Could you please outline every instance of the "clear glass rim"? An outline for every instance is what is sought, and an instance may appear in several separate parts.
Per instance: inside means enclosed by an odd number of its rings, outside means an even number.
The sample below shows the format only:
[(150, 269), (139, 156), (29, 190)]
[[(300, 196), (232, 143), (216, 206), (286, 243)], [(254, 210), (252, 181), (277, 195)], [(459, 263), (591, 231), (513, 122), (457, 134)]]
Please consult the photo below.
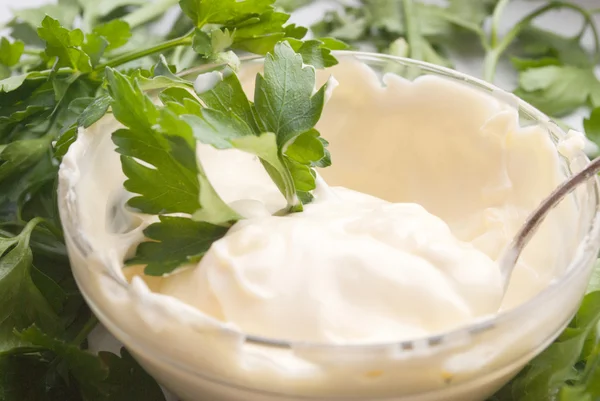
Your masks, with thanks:
[[(335, 344), (320, 342), (291, 341), (247, 334), (241, 331), (222, 327), (224, 333), (229, 332), (243, 337), (246, 342), (254, 345), (287, 349), (308, 348), (334, 350), (372, 350), (390, 347), (398, 347), (405, 350), (411, 350), (418, 344), (426, 344), (431, 347), (445, 343), (444, 339), (461, 338), (479, 335), (512, 320), (519, 320), (544, 304), (576, 278), (586, 267), (583, 261), (588, 258), (591, 252), (597, 252), (600, 240), (600, 189), (598, 179), (593, 178), (593, 195), (595, 210), (584, 239), (578, 246), (577, 250), (565, 273), (533, 297), (520, 305), (454, 329), (423, 337), (401, 341), (364, 344)], [(455, 80), (460, 80), (469, 85), (478, 87), (489, 92), (499, 93), (514, 98), (518, 109), (525, 112), (539, 122), (550, 123), (548, 127), (549, 133), (557, 137), (563, 137), (567, 134), (546, 115), (521, 99), (485, 81), (451, 69), (416, 60), (377, 53), (353, 51), (335, 51), (334, 54), (339, 58), (356, 58), (360, 60), (377, 62), (386, 61), (396, 62), (405, 66), (415, 66), (425, 71), (447, 76)], [(69, 237), (80, 253), (85, 256), (92, 247), (87, 240), (81, 236), (71, 236), (71, 230), (65, 230), (65, 235)], [(132, 337), (104, 313), (86, 293), (81, 285), (79, 285), (83, 294), (95, 311), (127, 337)], [(183, 77), (225, 66), (221, 64), (209, 64), (187, 69), (177, 74)], [(125, 290), (130, 285), (127, 281), (107, 268), (104, 272)], [(242, 63), (263, 60), (262, 56), (241, 57)], [(77, 225), (70, 211), (67, 224), (73, 228)], [(162, 353), (155, 348), (154, 352)], [(170, 357), (165, 358), (170, 361)]]

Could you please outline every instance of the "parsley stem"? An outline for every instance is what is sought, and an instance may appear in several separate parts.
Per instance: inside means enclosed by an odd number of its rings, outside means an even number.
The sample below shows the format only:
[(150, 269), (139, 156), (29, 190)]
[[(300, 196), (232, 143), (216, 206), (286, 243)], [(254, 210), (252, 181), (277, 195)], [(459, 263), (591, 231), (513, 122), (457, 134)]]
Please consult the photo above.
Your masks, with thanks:
[[(57, 239), (62, 240), (64, 239), (63, 232), (50, 221), (45, 218), (41, 217), (36, 217), (26, 222), (11, 222), (1, 223), (0, 227), (7, 226), (19, 226), (24, 225), (19, 235), (28, 233), (33, 231), (36, 226), (41, 225), (47, 229), (49, 233), (53, 235)], [(5, 231), (0, 228), (0, 234), (4, 235), (10, 231)]]
[(176, 48), (175, 48), (171, 57), (171, 60), (172, 64), (177, 65), (179, 65), (181, 60), (181, 56), (184, 49), (183, 47), (178, 47)]
[(491, 48), (495, 48), (498, 44), (498, 29), (501, 19), (503, 13), (510, 0), (500, 0), (497, 4), (493, 11), (491, 29), (490, 42)]
[(92, 72), (101, 72), (107, 67), (115, 67), (140, 58), (163, 51), (179, 46), (188, 45), (192, 43), (193, 30), (185, 35), (141, 50), (119, 56), (96, 67)]
[(36, 226), (44, 221), (45, 219), (41, 217), (36, 217), (27, 222), (27, 223), (18, 236), (21, 237), (25, 237), (24, 244), (28, 247), (32, 231), (33, 231)]
[(139, 26), (145, 23), (163, 15), (167, 10), (178, 3), (178, 0), (159, 0), (147, 3), (141, 7), (124, 17), (123, 20), (127, 22), (130, 26), (132, 28)]
[(420, 31), (418, 25), (417, 26), (416, 10), (414, 6), (413, 0), (402, 0), (406, 29), (406, 36), (409, 46), (410, 57), (414, 59), (421, 60), (423, 59), (423, 54), (421, 46), (422, 41)]
[[(30, 49), (26, 48), (23, 50), (23, 54), (30, 55), (40, 56), (43, 52), (44, 54), (44, 50), (40, 49)], [(38, 61), (40, 60), (35, 60)]]
[(492, 48), (486, 52), (484, 60), (484, 79), (488, 82), (493, 83), (495, 77), (496, 71), (497, 66), (499, 59), (501, 53), (496, 48)]
[[(91, 71), (92, 74), (103, 72), (106, 67), (115, 67), (140, 58), (170, 49), (176, 47), (192, 44), (193, 30), (186, 35), (134, 52), (123, 54), (98, 66)], [(58, 70), (49, 69), (35, 72), (36, 78), (48, 77), (55, 73), (58, 75), (69, 75), (77, 72), (71, 68), (62, 68)]]
[(18, 63), (13, 66), (14, 69), (17, 70), (27, 66), (31, 66), (34, 65), (39, 64), (39, 59), (35, 58), (22, 58)]
[(81, 330), (73, 340), (72, 343), (76, 345), (81, 345), (91, 332), (97, 325), (98, 324), (98, 320), (95, 315), (92, 314), (85, 324)]
[(62, 68), (58, 70), (49, 69), (35, 72), (35, 76), (36, 78), (43, 77), (48, 77), (54, 73), (58, 75), (70, 75), (74, 73), (76, 71), (71, 68)]
[(14, 355), (21, 355), (32, 354), (47, 351), (47, 348), (46, 348), (39, 346), (28, 346), (24, 347), (14, 347), (0, 353), (0, 357), (4, 357)]

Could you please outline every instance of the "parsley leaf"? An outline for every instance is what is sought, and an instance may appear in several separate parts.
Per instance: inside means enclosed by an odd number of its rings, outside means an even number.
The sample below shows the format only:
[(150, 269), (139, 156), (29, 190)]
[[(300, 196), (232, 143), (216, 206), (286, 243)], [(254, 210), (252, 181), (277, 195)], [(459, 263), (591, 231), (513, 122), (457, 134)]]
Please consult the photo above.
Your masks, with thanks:
[[(586, 349), (586, 342), (590, 335), (597, 336), (597, 325), (600, 318), (600, 292), (596, 291), (586, 295), (576, 315), (569, 325), (557, 340), (544, 351), (530, 362), (524, 370), (508, 385), (492, 398), (492, 400), (508, 400), (531, 401), (554, 400), (559, 390), (569, 383), (578, 387), (592, 384), (579, 374), (578, 370), (572, 367), (579, 362), (590, 363), (590, 367), (595, 366), (598, 356), (597, 351), (590, 353), (591, 349)], [(561, 400), (569, 393), (573, 394), (573, 389), (565, 389), (557, 399)], [(564, 398), (565, 401), (570, 398)]]
[(5, 180), (11, 176), (25, 171), (40, 160), (44, 153), (46, 152), (50, 137), (45, 137), (37, 139), (27, 139), (14, 141), (7, 145), (0, 146), (0, 160), (3, 162), (0, 165), (0, 180)]
[(178, 87), (191, 88), (192, 84), (187, 80), (178, 77), (174, 74), (163, 55), (160, 55), (158, 61), (146, 75), (146, 71), (138, 70), (131, 75), (138, 83), (142, 90), (161, 89), (167, 87), (167, 86), (173, 88)]
[[(39, 27), (43, 19), (47, 16), (49, 16), (59, 21), (61, 25), (67, 26), (71, 26), (77, 16), (79, 9), (78, 3), (67, 0), (59, 0), (57, 4), (44, 4), (36, 7), (28, 8), (16, 8), (11, 10), (13, 17), (17, 20), (21, 21), (33, 29)], [(9, 25), (14, 27), (16, 25), (14, 21)], [(15, 36), (13, 31), (13, 37)]]
[(231, 71), (226, 70), (225, 73), (220, 75), (220, 81), (209, 90), (203, 92), (197, 93), (198, 97), (210, 108), (227, 114), (232, 113), (235, 117), (244, 122), (257, 134), (260, 133), (254, 113), (254, 109), (252, 104), (248, 99), (237, 76)]
[(584, 129), (587, 137), (597, 145), (598, 145), (600, 149), (600, 107), (596, 107), (598, 108), (593, 109), (591, 113), (589, 118), (584, 119)]
[(565, 66), (550, 65), (541, 67), (528, 69), (522, 72), (519, 79), (520, 87), (514, 94), (531, 103), (542, 111), (550, 115), (557, 116), (568, 114), (589, 101), (593, 105), (600, 106), (600, 82), (595, 76), (593, 69), (585, 69), (573, 66)]
[(125, 45), (131, 37), (131, 32), (129, 24), (122, 20), (113, 20), (106, 23), (94, 27), (92, 33), (105, 39), (107, 43), (106, 51), (114, 50)]
[(55, 334), (59, 330), (60, 322), (58, 317), (50, 305), (33, 282), (31, 274), (32, 266), (32, 252), (29, 246), (32, 230), (38, 222), (32, 221), (24, 228), (20, 234), (14, 237), (0, 237), (0, 303), (2, 307), (0, 311), (0, 357), (5, 352), (17, 347), (25, 345), (25, 342), (14, 334), (14, 329), (24, 329), (32, 323), (37, 323), (45, 332)]
[[(128, 205), (142, 212), (151, 214), (182, 213), (194, 214), (200, 210), (212, 215), (211, 222), (222, 223), (239, 217), (218, 196), (206, 178), (196, 159), (195, 145), (190, 128), (179, 120), (178, 114), (174, 110), (184, 113), (189, 113), (190, 109), (169, 104), (170, 108), (159, 110), (141, 90), (135, 81), (131, 81), (118, 72), (108, 69), (109, 92), (114, 99), (112, 104), (114, 116), (129, 129), (119, 129), (113, 135), (113, 140), (117, 147), (117, 152), (121, 153), (121, 161), (124, 173), (128, 178), (124, 185), (127, 190), (138, 195), (128, 200)], [(193, 109), (193, 103), (187, 103)]]
[(160, 216), (160, 222), (152, 224), (144, 230), (144, 235), (154, 241), (144, 242), (138, 245), (135, 256), (127, 261), (127, 265), (146, 264), (144, 274), (159, 276), (172, 271), (183, 264), (198, 262), (211, 246), (213, 242), (223, 237), (229, 228), (200, 221), (196, 221), (182, 217)]
[[(313, 128), (320, 117), (324, 102), (324, 94), (329, 84), (324, 85), (313, 95), (316, 80), (314, 67), (304, 67), (302, 56), (295, 52), (288, 42), (280, 42), (275, 47), (274, 54), (266, 55), (264, 76), (258, 75), (256, 79), (255, 94), (255, 103), (249, 102), (243, 91), (238, 79), (234, 74), (228, 73), (210, 90), (197, 94), (210, 109), (202, 109), (202, 116), (183, 116), (193, 129), (195, 137), (202, 142), (221, 148), (234, 147), (256, 155), (260, 158), (267, 171), (286, 198), (289, 207), (293, 210), (301, 210), (301, 205), (296, 195), (301, 195), (305, 200), (310, 197), (304, 194), (315, 188), (314, 172), (309, 169), (323, 159), (323, 167), (331, 163), (326, 161), (325, 142), (318, 139), (319, 133)], [(306, 134), (294, 146), (293, 142), (302, 134)], [(322, 42), (315, 41), (311, 44), (320, 46)], [(294, 159), (287, 155), (289, 148)]]
[(281, 7), (283, 9), (287, 11), (291, 11), (309, 4), (315, 0), (277, 0), (275, 4), (276, 4), (277, 7)]
[(324, 105), (326, 85), (323, 86), (313, 95), (316, 80), (314, 67), (304, 67), (302, 57), (294, 52), (291, 46), (285, 41), (275, 46), (274, 53), (266, 56), (264, 67), (264, 76), (259, 74), (256, 79), (254, 100), (260, 126), (266, 131), (275, 133), (277, 137), (277, 143), (280, 148), (285, 148), (299, 135), (314, 127), (319, 119)]
[[(33, 326), (23, 331), (18, 335), (27, 344), (40, 347), (51, 352), (53, 357), (51, 364), (55, 364), (68, 380), (75, 379), (83, 394), (83, 399), (91, 401), (129, 401), (133, 400), (156, 401), (164, 401), (165, 397), (157, 384), (137, 363), (126, 350), (122, 347), (120, 357), (109, 352), (101, 352), (97, 355), (81, 349), (77, 344), (70, 343), (51, 337), (37, 327)], [(0, 396), (2, 391), (0, 387)]]
[(96, 401), (131, 401), (135, 400), (152, 401), (165, 401), (165, 398), (160, 387), (156, 382), (133, 358), (125, 348), (121, 348), (120, 357), (110, 352), (101, 352), (97, 355), (109, 369), (109, 374), (104, 383), (109, 389), (106, 395)]
[[(196, 159), (193, 149), (180, 145), (183, 138), (177, 135), (165, 136), (158, 133), (153, 127), (158, 121), (159, 111), (149, 98), (142, 92), (137, 83), (133, 83), (119, 72), (107, 69), (108, 90), (113, 99), (112, 107), (115, 118), (129, 129), (121, 129), (113, 133), (113, 139), (120, 154), (124, 172), (128, 179), (125, 183), (125, 188), (132, 193), (140, 194), (128, 200), (128, 205), (144, 213), (152, 214), (182, 212), (191, 214), (200, 207), (199, 198), (199, 185), (196, 177), (197, 173), (194, 163), (182, 162), (178, 160)], [(140, 164), (139, 159), (147, 164)]]
[(111, 103), (112, 99), (107, 95), (103, 95), (89, 100), (91, 101), (80, 114), (77, 120), (77, 125), (86, 128), (90, 127), (94, 123), (100, 119), (101, 117), (105, 115)]
[(319, 40), (315, 39), (309, 40), (303, 42), (299, 40), (289, 39), (288, 40), (294, 51), (301, 55), (304, 63), (311, 65), (316, 68), (322, 68), (334, 66), (339, 62), (331, 54), (331, 50), (343, 50), (348, 47), (342, 42), (329, 38)]
[(229, 48), (233, 44), (235, 32), (231, 32), (227, 29), (222, 30), (220, 29), (214, 29), (208, 33), (205, 32), (199, 29), (196, 29), (193, 41), (192, 46), (196, 52), (203, 55), (208, 58), (224, 51)]
[(23, 73), (25, 74), (14, 75), (4, 79), (0, 79), (0, 93), (5, 92), (10, 92), (15, 90), (23, 84), (27, 78), (34, 76), (37, 73)]
[(106, 74), (109, 94), (113, 100), (111, 104), (113, 113), (116, 119), (128, 128), (140, 130), (151, 129), (158, 119), (158, 110), (150, 98), (143, 93), (136, 81), (133, 82), (124, 75), (117, 71), (107, 67)]
[(125, 21), (119, 20), (114, 20), (98, 26), (93, 29), (92, 33), (85, 35), (85, 42), (81, 45), (82, 50), (90, 56), (92, 64), (95, 65), (99, 64), (100, 60), (104, 53), (115, 49), (125, 45), (131, 36), (130, 26)]
[(199, 27), (208, 23), (213, 24), (226, 24), (233, 21), (244, 19), (251, 15), (261, 14), (268, 11), (272, 10), (274, 1), (275, 0), (180, 0), (179, 4), (184, 13)]
[(265, 12), (241, 25), (235, 30), (235, 34), (233, 48), (246, 51), (257, 54), (265, 54), (273, 50), (274, 45), (286, 37), (286, 31), (283, 25), (289, 20), (289, 14), (271, 11)]
[(38, 28), (38, 36), (46, 42), (46, 47), (45, 52), (48, 57), (57, 57), (58, 61), (58, 67), (65, 66), (84, 72), (88, 72), (92, 69), (90, 58), (84, 51), (79, 48), (83, 43), (84, 39), (84, 33), (79, 29), (69, 30), (60, 25), (58, 21), (47, 15), (43, 20), (40, 28)]
[(9, 42), (7, 38), (3, 37), (0, 40), (0, 64), (8, 67), (13, 66), (18, 63), (20, 59), (24, 49), (24, 43), (21, 41), (15, 41), (12, 43)]
[(89, 352), (83, 351), (77, 346), (57, 339), (49, 336), (34, 325), (19, 333), (19, 337), (27, 344), (40, 346), (51, 351), (59, 356), (79, 382), (85, 386), (92, 386), (103, 380), (107, 377), (108, 371), (98, 358)]
[[(188, 159), (196, 156), (190, 149), (181, 145), (181, 137), (173, 136), (168, 138), (158, 134), (153, 130), (140, 130), (122, 129), (113, 133), (113, 140), (117, 146), (117, 152), (122, 154), (121, 161), (124, 173), (128, 178), (124, 185), (127, 190), (133, 193), (139, 194), (128, 201), (129, 206), (143, 213), (157, 214), (162, 213), (173, 213), (177, 212), (192, 213), (200, 208), (199, 197), (199, 185), (196, 177), (197, 171), (189, 165), (177, 161), (176, 153)], [(135, 159), (153, 165), (149, 168)], [(181, 154), (183, 148), (186, 154)]]
[(591, 67), (594, 63), (593, 59), (583, 47), (578, 37), (565, 37), (552, 32), (537, 28), (532, 26), (528, 26), (519, 34), (518, 41), (524, 55), (536, 58), (554, 58), (559, 60), (561, 64), (572, 65), (579, 67)]
[(320, 138), (320, 134), (316, 129), (312, 128), (297, 137), (288, 147), (286, 151), (286, 155), (297, 162), (308, 165), (316, 165), (326, 157), (325, 149), (326, 143)]

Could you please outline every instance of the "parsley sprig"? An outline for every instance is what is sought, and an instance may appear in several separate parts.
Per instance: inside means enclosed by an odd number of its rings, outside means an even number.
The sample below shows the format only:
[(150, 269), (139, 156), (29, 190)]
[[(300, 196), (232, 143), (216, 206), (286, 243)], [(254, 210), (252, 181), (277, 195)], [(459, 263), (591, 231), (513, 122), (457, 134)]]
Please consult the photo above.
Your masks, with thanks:
[(263, 73), (256, 76), (254, 102), (249, 101), (236, 74), (228, 68), (217, 76), (222, 78), (210, 89), (193, 95), (190, 90), (169, 86), (158, 95), (164, 104), (156, 105), (142, 90), (136, 77), (129, 77), (111, 69), (107, 70), (108, 91), (112, 99), (112, 110), (115, 118), (126, 126), (112, 134), (127, 179), (123, 185), (134, 196), (127, 201), (129, 207), (141, 213), (159, 215), (160, 221), (149, 226), (144, 233), (151, 241), (140, 244), (135, 255), (127, 264), (144, 264), (146, 275), (163, 275), (184, 264), (197, 262), (215, 241), (224, 236), (230, 225), (243, 218), (222, 200), (211, 184), (202, 167), (202, 160), (196, 160), (196, 141), (221, 149), (234, 148), (257, 156), (287, 201), (287, 207), (279, 213), (302, 211), (302, 201), (309, 202), (312, 197), (310, 191), (315, 188), (315, 166), (327, 166), (330, 161), (325, 149), (326, 143), (315, 128), (324, 106), (328, 82), (313, 94), (316, 82), (315, 67), (303, 65), (309, 59), (294, 51), (291, 44), (286, 41), (275, 44), (273, 52), (266, 55)]

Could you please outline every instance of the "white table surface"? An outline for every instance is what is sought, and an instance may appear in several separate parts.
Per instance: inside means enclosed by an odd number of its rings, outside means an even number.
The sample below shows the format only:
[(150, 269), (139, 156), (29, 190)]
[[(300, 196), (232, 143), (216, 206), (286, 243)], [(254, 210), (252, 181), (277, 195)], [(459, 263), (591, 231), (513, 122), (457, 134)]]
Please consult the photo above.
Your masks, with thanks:
[[(551, 30), (561, 34), (577, 34), (581, 25), (581, 18), (568, 10), (564, 10), (547, 14), (537, 19), (536, 24), (543, 28)], [(522, 17), (546, 2), (537, 0), (514, 0), (507, 6), (500, 28), (501, 34), (507, 31)], [(340, 7), (336, 0), (321, 0), (298, 11), (293, 15), (291, 21), (307, 26), (319, 20), (325, 11)], [(91, 333), (89, 340), (91, 351), (105, 350), (118, 353), (121, 345), (115, 338), (102, 327), (99, 327)], [(11, 9), (35, 7), (43, 4), (54, 3), (57, 0), (20, 0), (16, 2), (12, 0), (0, 0), (0, 27), (12, 18)], [(482, 77), (482, 58), (477, 54), (470, 54), (469, 56), (459, 55), (452, 57), (456, 70), (478, 77)], [(500, 63), (495, 84), (504, 89), (511, 90), (515, 88), (517, 84), (516, 74), (508, 63)], [(583, 109), (563, 120), (579, 131), (582, 127), (582, 119), (588, 112)], [(600, 7), (600, 0), (574, 0), (573, 2), (587, 8)], [(583, 43), (591, 48), (593, 44), (592, 38), (589, 32), (584, 36)], [(175, 397), (167, 394), (168, 401), (176, 401)], [(596, 20), (600, 26), (600, 15), (596, 14)], [(438, 4), (444, 0), (429, 0)], [(600, 65), (597, 71), (600, 78)]]

